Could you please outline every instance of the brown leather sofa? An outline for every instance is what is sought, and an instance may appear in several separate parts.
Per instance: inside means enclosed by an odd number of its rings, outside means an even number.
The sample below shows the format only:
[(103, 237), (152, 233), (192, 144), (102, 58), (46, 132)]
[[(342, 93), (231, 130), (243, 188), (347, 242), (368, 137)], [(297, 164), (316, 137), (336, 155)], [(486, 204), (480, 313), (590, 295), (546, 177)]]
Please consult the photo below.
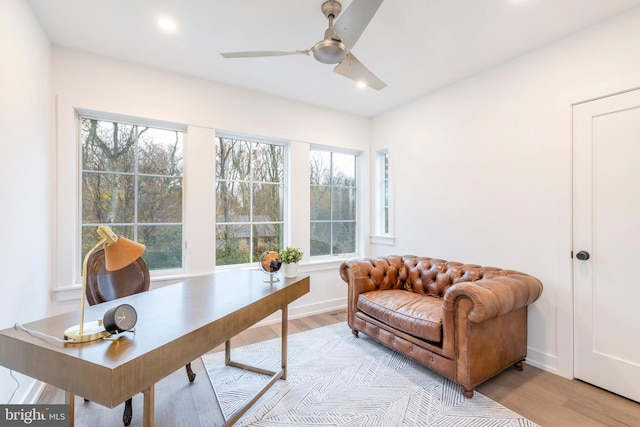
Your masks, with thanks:
[(390, 348), (414, 360), (460, 385), (465, 396), (472, 397), (476, 386), (512, 365), (522, 370), (527, 348), (527, 306), (537, 300), (542, 291), (542, 284), (537, 278), (515, 271), (409, 255), (345, 261), (340, 268), (340, 275), (348, 285), (348, 324), (355, 336), (361, 332)]

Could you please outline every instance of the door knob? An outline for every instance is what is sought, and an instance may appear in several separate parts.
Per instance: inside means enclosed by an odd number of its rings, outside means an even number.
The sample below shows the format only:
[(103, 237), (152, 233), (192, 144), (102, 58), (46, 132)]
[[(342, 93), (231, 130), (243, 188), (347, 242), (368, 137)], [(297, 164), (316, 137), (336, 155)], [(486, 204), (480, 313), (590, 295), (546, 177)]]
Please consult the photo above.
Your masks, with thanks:
[(579, 251), (576, 255), (577, 259), (582, 260), (587, 260), (590, 258), (590, 254), (586, 251)]

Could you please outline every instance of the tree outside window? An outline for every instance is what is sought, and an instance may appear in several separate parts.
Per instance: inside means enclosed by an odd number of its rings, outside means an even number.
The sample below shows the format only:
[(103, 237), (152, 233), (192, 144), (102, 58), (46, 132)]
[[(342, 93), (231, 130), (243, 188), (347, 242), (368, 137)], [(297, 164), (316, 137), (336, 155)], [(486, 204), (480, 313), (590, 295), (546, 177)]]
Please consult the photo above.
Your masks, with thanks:
[(282, 246), (284, 227), (284, 194), (285, 146), (273, 143), (250, 141), (242, 138), (218, 137), (216, 151), (216, 265), (229, 265), (256, 262), (262, 253), (269, 250), (278, 251)]
[(356, 252), (356, 155), (320, 150), (310, 150), (311, 191), (311, 235), (310, 250), (311, 256), (348, 254)]
[(183, 232), (182, 217), (183, 195), (183, 135), (181, 131), (160, 129), (141, 125), (81, 117), (82, 163), (82, 258), (96, 242), (96, 229), (98, 225), (107, 224), (118, 234), (142, 243), (147, 247), (143, 257), (151, 270), (183, 268)]

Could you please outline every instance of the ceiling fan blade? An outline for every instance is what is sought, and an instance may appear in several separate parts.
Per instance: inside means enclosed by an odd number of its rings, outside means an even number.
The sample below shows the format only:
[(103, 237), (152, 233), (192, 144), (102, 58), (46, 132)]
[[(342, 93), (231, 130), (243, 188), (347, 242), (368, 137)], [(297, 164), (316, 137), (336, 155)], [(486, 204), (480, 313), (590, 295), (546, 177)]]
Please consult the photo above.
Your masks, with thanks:
[(352, 53), (349, 53), (345, 59), (334, 68), (334, 72), (335, 72), (359, 83), (363, 83), (367, 86), (377, 90), (380, 90), (386, 87), (387, 85), (362, 64)]
[(302, 51), (256, 51), (234, 52), (224, 52), (220, 54), (226, 58), (239, 58), (260, 57), (264, 57), (281, 56), (301, 54), (309, 55), (310, 50), (306, 50)]
[(377, 11), (383, 0), (353, 0), (349, 6), (338, 18), (334, 25), (334, 33), (342, 42), (345, 46), (348, 53), (351, 50)]

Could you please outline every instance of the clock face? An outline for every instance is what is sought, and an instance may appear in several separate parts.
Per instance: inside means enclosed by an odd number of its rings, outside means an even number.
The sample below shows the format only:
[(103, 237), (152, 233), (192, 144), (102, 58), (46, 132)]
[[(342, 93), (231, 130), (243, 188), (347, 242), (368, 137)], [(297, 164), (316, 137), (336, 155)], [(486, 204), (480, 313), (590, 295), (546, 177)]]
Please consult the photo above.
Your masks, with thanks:
[(128, 305), (121, 305), (116, 309), (115, 314), (115, 322), (119, 329), (124, 331), (132, 329), (135, 325), (137, 320), (137, 314), (135, 310), (132, 306)]
[(128, 304), (122, 304), (107, 311), (104, 316), (103, 323), (106, 330), (110, 332), (118, 331), (119, 332), (130, 330), (134, 327), (137, 321), (137, 314), (134, 308)]

